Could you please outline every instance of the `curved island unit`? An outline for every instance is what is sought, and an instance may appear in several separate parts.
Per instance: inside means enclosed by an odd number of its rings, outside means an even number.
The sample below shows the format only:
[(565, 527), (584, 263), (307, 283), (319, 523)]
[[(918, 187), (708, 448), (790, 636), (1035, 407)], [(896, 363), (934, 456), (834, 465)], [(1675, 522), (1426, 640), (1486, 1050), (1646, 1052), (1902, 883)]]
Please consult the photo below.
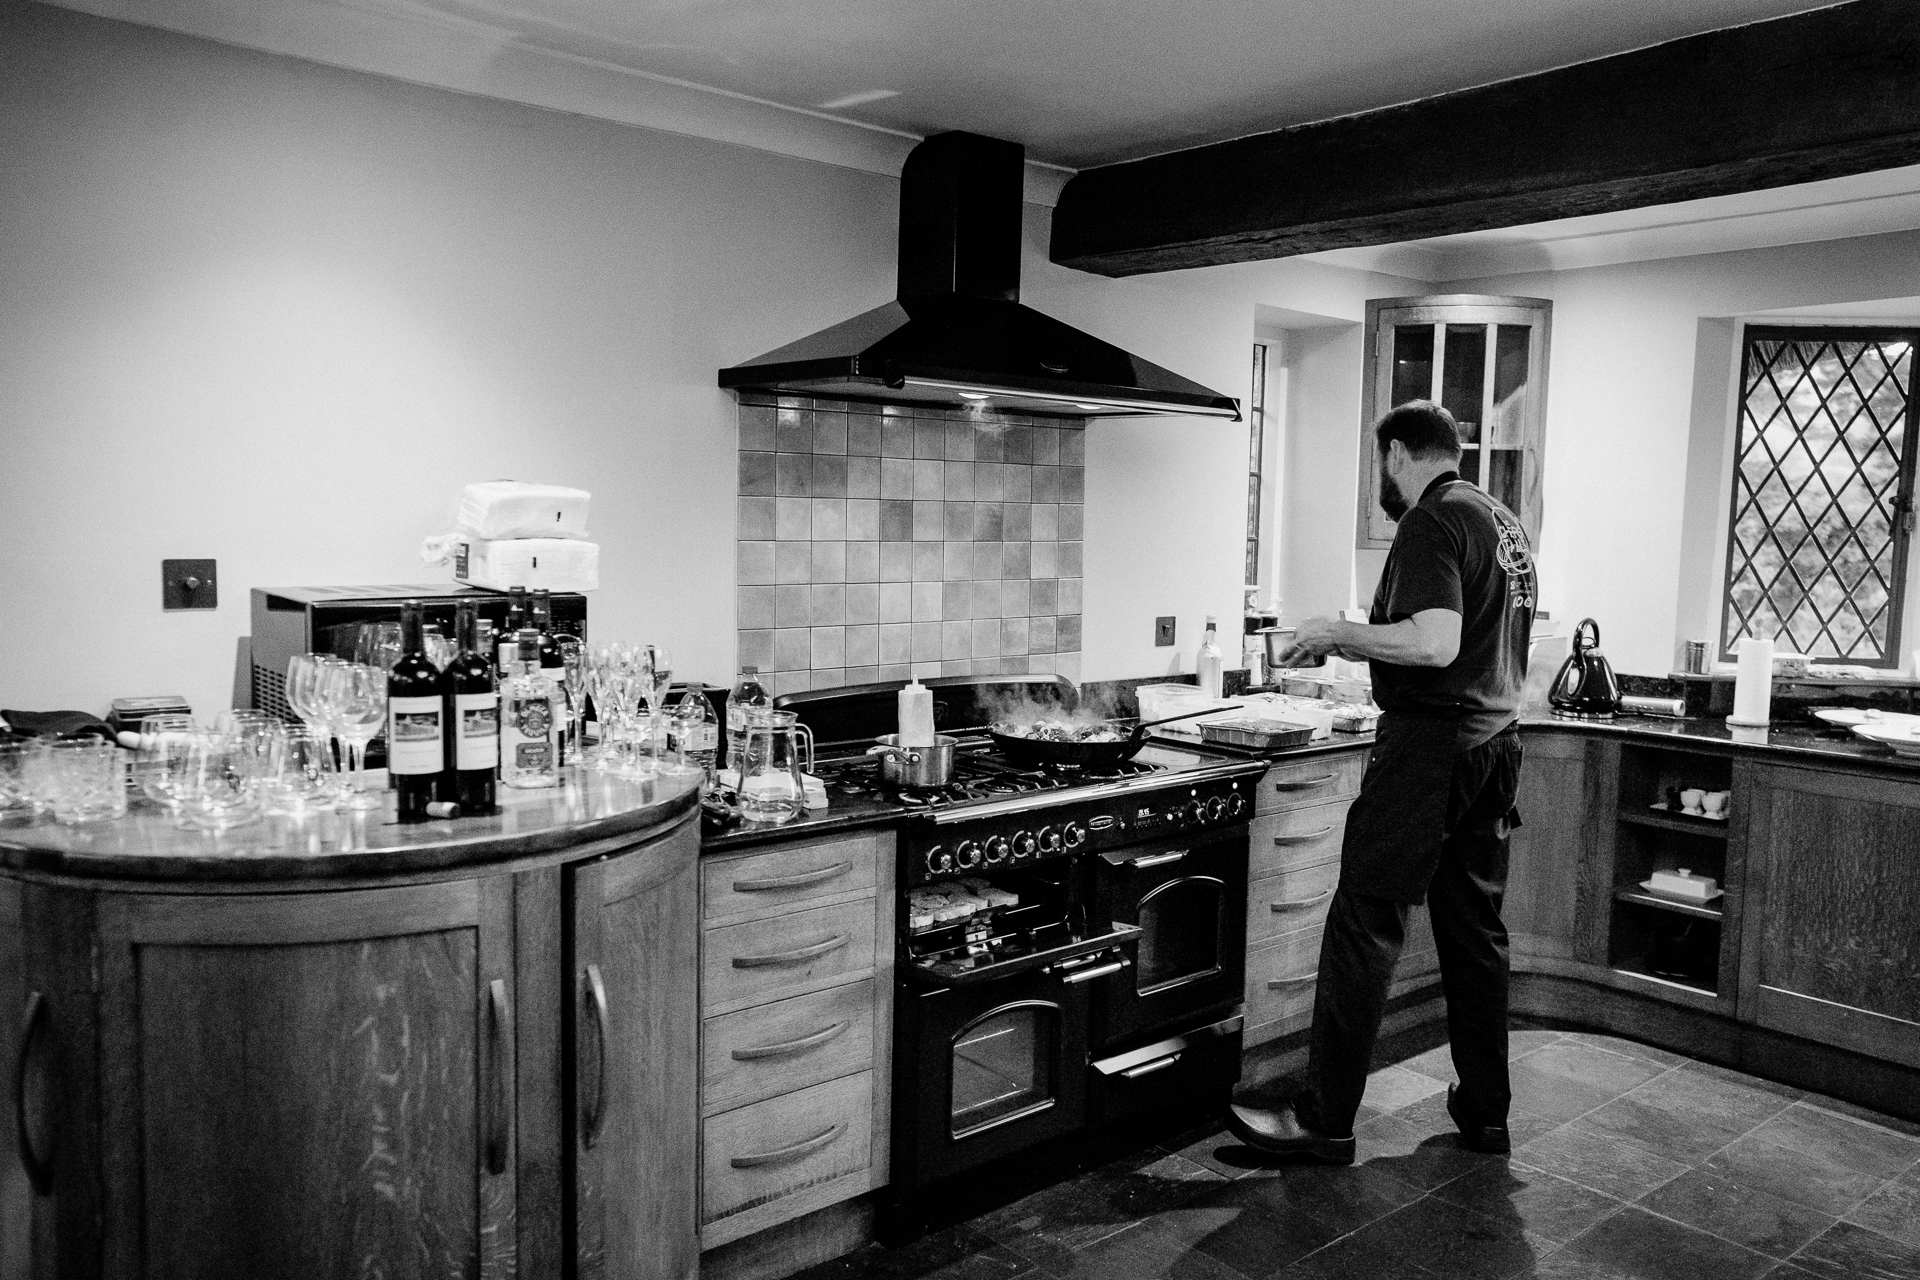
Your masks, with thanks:
[(157, 811), (81, 828), (16, 818), (0, 821), (0, 973), (10, 1113), (0, 1127), (0, 1277), (560, 1276), (687, 1277), (696, 1273), (698, 821), (694, 788), (585, 775), (548, 791), (507, 792), (496, 815), (401, 826), (386, 812), (264, 819), (217, 835), (182, 830)]

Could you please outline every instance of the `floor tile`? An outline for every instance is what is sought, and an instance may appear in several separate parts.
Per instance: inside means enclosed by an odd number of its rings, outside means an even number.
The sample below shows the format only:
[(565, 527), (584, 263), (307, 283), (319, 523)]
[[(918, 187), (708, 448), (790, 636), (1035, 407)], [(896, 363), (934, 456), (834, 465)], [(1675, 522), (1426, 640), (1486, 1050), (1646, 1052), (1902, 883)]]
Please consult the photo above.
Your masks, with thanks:
[(1238, 1272), (1150, 1223), (1141, 1223), (1048, 1265), (1046, 1273), (1066, 1280), (1244, 1280)]
[(1685, 1067), (1658, 1076), (1626, 1095), (1682, 1116), (1703, 1119), (1741, 1134), (1783, 1112), (1797, 1100), (1797, 1090), (1782, 1091), (1764, 1081), (1728, 1075), (1712, 1075)]
[(1775, 1259), (1635, 1208), (1628, 1208), (1596, 1225), (1551, 1257), (1555, 1269), (1541, 1274), (1607, 1280), (1754, 1280), (1775, 1265)]
[(1847, 1222), (1841, 1222), (1799, 1251), (1791, 1261), (1800, 1268), (1828, 1280), (1920, 1280), (1920, 1247), (1898, 1241)]
[(1480, 1169), (1449, 1183), (1432, 1194), (1437, 1199), (1473, 1210), (1491, 1218), (1515, 1221), (1527, 1231), (1557, 1244), (1569, 1241), (1622, 1207), (1618, 1200), (1549, 1173), (1518, 1163)]
[(975, 1220), (974, 1225), (985, 1235), (1032, 1262), (1049, 1269), (1066, 1255), (1136, 1224), (1139, 1216), (1127, 1214), (1082, 1193), (1076, 1184), (1068, 1183), (1041, 1191)]
[[(1446, 1107), (1444, 1092), (1422, 1100), (1395, 1113), (1397, 1117), (1429, 1134), (1457, 1135), (1458, 1129)], [(1561, 1122), (1548, 1119), (1518, 1108), (1509, 1110), (1507, 1121), (1511, 1144), (1517, 1146), (1532, 1141), (1558, 1127)]]
[(1746, 1130), (1724, 1126), (1704, 1118), (1667, 1109), (1633, 1092), (1606, 1104), (1569, 1123), (1574, 1128), (1606, 1138), (1630, 1142), (1661, 1155), (1688, 1164), (1696, 1164), (1742, 1136)]
[(1632, 1201), (1687, 1171), (1688, 1165), (1631, 1145), (1566, 1126), (1515, 1149), (1516, 1160), (1624, 1201)]
[(1792, 1101), (1798, 1101), (1808, 1096), (1804, 1091), (1791, 1086), (1767, 1080), (1712, 1063), (1691, 1059), (1679, 1068), (1680, 1072), (1701, 1075), (1745, 1088), (1760, 1091)]
[(1606, 1103), (1662, 1073), (1666, 1068), (1570, 1040), (1561, 1040), (1515, 1061), (1510, 1069), (1514, 1102), (1523, 1108), (1554, 1120), (1569, 1120)]
[(1551, 1044), (1558, 1043), (1566, 1038), (1566, 1033), (1542, 1029), (1514, 1029), (1509, 1031), (1509, 1055), (1511, 1059), (1532, 1053)]
[(1916, 1170), (1883, 1188), (1846, 1215), (1848, 1221), (1872, 1229), (1910, 1245), (1920, 1247), (1920, 1170)]
[(1711, 1157), (1703, 1168), (1740, 1185), (1763, 1191), (1835, 1216), (1844, 1216), (1881, 1188), (1886, 1179), (1838, 1165), (1803, 1152), (1761, 1140), (1757, 1131)]
[(1504, 1158), (1473, 1153), (1460, 1146), (1452, 1137), (1425, 1132), (1394, 1115), (1385, 1115), (1356, 1128), (1357, 1157), (1365, 1166), (1427, 1191), (1485, 1164), (1500, 1161)]
[(1805, 1101), (1822, 1109), (1866, 1120), (1887, 1129), (1912, 1137), (1920, 1138), (1920, 1121), (1884, 1114), (1850, 1102), (1814, 1093), (1807, 1093), (1803, 1095)]
[(1381, 1170), (1364, 1164), (1351, 1166), (1318, 1166), (1294, 1164), (1256, 1170), (1227, 1188), (1209, 1190), (1190, 1203), (1207, 1204), (1218, 1202), (1259, 1203), (1275, 1213), (1310, 1217), (1338, 1234), (1354, 1231), (1420, 1198), (1421, 1190)]
[(1834, 1217), (1756, 1189), (1744, 1187), (1710, 1173), (1693, 1170), (1640, 1199), (1640, 1207), (1774, 1257), (1785, 1258), (1833, 1225)]
[(1222, 1175), (1181, 1156), (1160, 1154), (1157, 1150), (1149, 1154), (1159, 1157), (1146, 1163), (1121, 1162), (1083, 1175), (1072, 1183), (1084, 1193), (1105, 1205), (1115, 1213), (1143, 1217), (1176, 1207), (1211, 1186), (1227, 1181)]
[(1446, 1085), (1444, 1081), (1410, 1070), (1403, 1066), (1392, 1066), (1371, 1073), (1368, 1078), (1364, 1095), (1366, 1104), (1382, 1112), (1392, 1112), (1436, 1094), (1444, 1095)]
[(1379, 1244), (1432, 1275), (1458, 1280), (1499, 1280), (1530, 1266), (1552, 1249), (1551, 1243), (1530, 1241), (1517, 1219), (1493, 1217), (1429, 1196), (1355, 1233), (1358, 1239)]
[(1241, 1182), (1205, 1193), (1178, 1209), (1154, 1217), (1152, 1226), (1177, 1238), (1247, 1277), (1263, 1277), (1332, 1242), (1344, 1233), (1303, 1212), (1277, 1209), (1258, 1193), (1260, 1188)]
[(805, 1272), (806, 1280), (936, 1280), (1004, 1280), (1036, 1273), (1035, 1264), (993, 1241), (968, 1224), (934, 1233), (895, 1250), (884, 1250), (874, 1246)]
[(1432, 1280), (1432, 1275), (1386, 1244), (1356, 1234), (1345, 1237), (1274, 1274), (1271, 1280)]
[(1754, 1138), (1792, 1148), (1842, 1166), (1887, 1179), (1900, 1176), (1920, 1162), (1920, 1141), (1877, 1125), (1799, 1103), (1752, 1131)]
[(1617, 1036), (1585, 1032), (1567, 1032), (1567, 1039), (1665, 1067), (1671, 1067), (1690, 1061), (1683, 1055)]

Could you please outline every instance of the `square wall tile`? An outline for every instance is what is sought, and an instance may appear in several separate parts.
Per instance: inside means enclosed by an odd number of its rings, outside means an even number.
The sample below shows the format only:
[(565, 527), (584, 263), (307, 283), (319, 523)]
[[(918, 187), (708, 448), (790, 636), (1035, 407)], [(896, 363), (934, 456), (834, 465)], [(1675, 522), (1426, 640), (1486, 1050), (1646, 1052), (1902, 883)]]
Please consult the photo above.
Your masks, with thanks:
[(1032, 501), (1039, 503), (1059, 502), (1061, 496), (1059, 476), (1060, 467), (1036, 466), (1031, 469), (1031, 487)]
[(782, 497), (775, 499), (775, 538), (787, 541), (806, 541), (812, 537), (812, 499), (803, 497)]
[(985, 657), (993, 657), (999, 654), (1001, 624), (998, 619), (982, 619), (971, 622), (971, 656), (976, 658)]
[(948, 459), (944, 469), (944, 497), (948, 500), (971, 499), (975, 497), (974, 465), (971, 461), (959, 462)]
[(810, 631), (805, 628), (783, 629), (775, 630), (773, 666), (781, 670), (806, 670), (810, 664), (811, 650)]
[(774, 454), (776, 466), (776, 491), (779, 495), (806, 497), (812, 494), (813, 475), (812, 454)]
[(915, 499), (936, 501), (944, 499), (944, 461), (916, 457), (914, 461), (914, 484), (913, 495)]
[(833, 689), (843, 687), (846, 682), (845, 670), (841, 668), (832, 669), (814, 669), (809, 676), (809, 687), (814, 690)]
[(996, 462), (975, 462), (974, 467), (974, 498), (983, 501), (1001, 501), (1004, 496), (1004, 481), (1002, 465)]
[(1061, 467), (1059, 471), (1059, 498), (1061, 502), (1078, 503), (1084, 502), (1085, 489), (1084, 476), (1084, 469), (1080, 467)]
[(929, 661), (924, 661), (916, 659), (911, 666), (910, 675), (912, 679), (921, 679), (942, 674), (942, 664), (939, 660)]
[(1027, 542), (1033, 539), (1033, 524), (1035, 508), (1031, 504), (1002, 504), (1004, 514), (1002, 536), (1006, 542)]
[(877, 541), (880, 537), (880, 504), (878, 499), (849, 499), (845, 509), (845, 537), (850, 541)]
[(775, 543), (768, 541), (742, 541), (737, 544), (737, 581), (741, 584), (766, 584), (775, 581), (776, 568)]
[(947, 542), (942, 544), (944, 548), (943, 565), (943, 578), (948, 581), (966, 580), (972, 578), (973, 560), (973, 543)]
[(1029, 619), (1023, 618), (1005, 618), (1001, 623), (1000, 652), (1007, 655), (1024, 655), (1028, 652), (1029, 636)]
[(1030, 427), (1016, 425), (1007, 427), (1004, 437), (1005, 447), (1005, 459), (1012, 463), (1030, 463), (1032, 459), (1032, 432)]
[(848, 413), (848, 436), (847, 451), (849, 455), (878, 457), (881, 451), (882, 419), (876, 414), (856, 410)]
[(1035, 654), (1050, 653), (1054, 651), (1056, 642), (1056, 618), (1049, 616), (1035, 616), (1030, 619), (1029, 632), (1029, 652)]
[(816, 409), (814, 416), (812, 451), (818, 454), (830, 454), (843, 455), (848, 452), (848, 423), (846, 414), (838, 412), (829, 412)]
[(912, 543), (911, 581), (941, 581), (944, 577), (945, 555), (945, 543), (937, 541), (917, 541)]
[(951, 461), (962, 461), (971, 462), (975, 455), (974, 441), (975, 433), (971, 423), (964, 422), (948, 423), (945, 432), (945, 457)]
[(1076, 652), (1080, 649), (1081, 639), (1081, 617), (1077, 614), (1060, 616), (1056, 622), (1055, 639), (1056, 649), (1061, 652)]
[(1031, 544), (1029, 576), (1034, 579), (1056, 578), (1060, 576), (1059, 567), (1058, 542), (1037, 542)]
[(1058, 530), (1057, 537), (1061, 540), (1074, 541), (1084, 538), (1084, 506), (1077, 502), (1063, 504), (1059, 507)]
[(1065, 579), (1081, 577), (1083, 572), (1083, 543), (1078, 541), (1063, 541), (1058, 544), (1058, 566), (1059, 576)]
[(777, 411), (775, 430), (776, 447), (780, 452), (801, 453), (812, 452), (812, 411), (807, 409), (783, 408)]
[(967, 619), (972, 617), (973, 588), (976, 584), (966, 581), (953, 581), (943, 585), (943, 620)]
[(912, 678), (911, 666), (907, 663), (892, 664), (884, 663), (880, 666), (878, 679), (883, 682), (905, 682)]
[(737, 637), (737, 655), (740, 666), (753, 665), (765, 669), (771, 666), (773, 655), (773, 631), (765, 629), (740, 630)]
[(861, 541), (847, 543), (847, 581), (851, 583), (873, 583), (878, 581), (880, 576), (880, 544), (870, 541)]
[(811, 544), (811, 572), (809, 580), (815, 583), (837, 583), (846, 581), (846, 544), (842, 541), (816, 541)]
[(941, 655), (943, 660), (965, 659), (971, 656), (972, 638), (972, 623), (965, 621), (949, 621), (941, 624)]
[(848, 459), (843, 455), (832, 455), (818, 454), (813, 457), (813, 467), (812, 492), (814, 496), (844, 498), (847, 494)]
[(880, 496), (884, 499), (910, 499), (913, 495), (913, 464), (910, 458), (881, 458), (881, 483)]
[(1060, 445), (1060, 434), (1057, 428), (1050, 426), (1037, 426), (1031, 429), (1032, 459), (1035, 464), (1057, 465), (1059, 461)]
[(911, 505), (911, 535), (913, 540), (919, 542), (941, 542), (945, 535), (945, 503), (933, 500), (915, 500)]
[(849, 625), (845, 631), (844, 649), (846, 662), (849, 667), (878, 665), (879, 660), (879, 627), (875, 625)]
[(878, 584), (878, 620), (883, 625), (891, 623), (905, 623), (911, 620), (912, 584), (907, 582), (886, 581)]
[(973, 537), (975, 505), (972, 501), (946, 501), (944, 505), (944, 538), (949, 542), (971, 541)]
[(813, 580), (811, 550), (812, 543), (801, 541), (780, 541), (775, 544), (775, 581), (779, 583), (806, 583)]
[[(1007, 504), (996, 502), (976, 502), (975, 507), (975, 517), (973, 527), (973, 537), (975, 541), (999, 541), (1003, 539), (1006, 522)], [(1014, 509), (1024, 509), (1016, 504)]]
[(893, 624), (883, 623), (878, 626), (880, 661), (884, 664), (909, 663), (911, 659), (911, 626), (904, 623)]
[(889, 583), (910, 581), (912, 577), (912, 544), (904, 541), (885, 541), (880, 544), (880, 580)]
[(862, 456), (848, 458), (848, 496), (854, 498), (876, 499), (880, 497), (882, 466), (882, 461), (879, 457)]
[(973, 560), (972, 575), (976, 580), (997, 580), (1003, 577), (1002, 568), (1005, 544), (997, 542), (972, 543)]
[(1032, 544), (1025, 542), (1008, 542), (1003, 544), (1002, 561), (1004, 577), (1011, 579), (1026, 579), (1031, 577), (1032, 569)]
[(799, 671), (777, 672), (770, 674), (763, 673), (763, 681), (772, 695), (777, 696), (789, 693), (807, 691), (810, 686), (810, 673), (804, 669)]
[(1059, 536), (1059, 507), (1055, 504), (1041, 504), (1035, 503), (1025, 509), (1030, 512), (1031, 528), (1031, 540), (1036, 541), (1055, 541)]
[(846, 685), (854, 686), (872, 683), (881, 679), (881, 667), (877, 665), (865, 665), (856, 667), (851, 665), (845, 669)]
[(811, 629), (811, 665), (816, 674), (824, 670), (844, 666), (845, 650), (845, 628), (841, 626), (824, 626)]
[(966, 659), (942, 661), (939, 674), (945, 676), (963, 676), (972, 674), (972, 663)]
[(911, 419), (894, 416), (886, 416), (882, 418), (881, 453), (883, 457), (909, 459), (913, 457), (913, 427)]
[(917, 622), (932, 622), (941, 620), (943, 612), (944, 584), (937, 582), (914, 582), (912, 586), (912, 621)]
[(763, 496), (740, 497), (738, 505), (737, 536), (743, 540), (770, 540), (775, 538), (776, 498)]
[(1059, 585), (1057, 579), (1034, 579), (1031, 584), (1028, 613), (1032, 615), (1052, 615), (1059, 612)]
[(913, 502), (894, 499), (882, 499), (879, 505), (879, 539), (887, 541), (908, 541), (912, 540)]
[(1002, 500), (1009, 502), (1030, 502), (1035, 500), (1032, 491), (1032, 466), (1008, 463), (1003, 469)]
[(930, 661), (937, 663), (940, 659), (943, 643), (943, 624), (937, 621), (929, 622), (916, 622), (911, 625), (911, 646), (912, 660), (915, 664)]
[(770, 452), (743, 452), (739, 455), (738, 472), (739, 493), (743, 496), (773, 495), (776, 491), (776, 455)]
[(1082, 578), (1061, 579), (1058, 606), (1059, 614), (1080, 614), (1082, 610)]
[(1004, 425), (997, 423), (981, 423), (975, 425), (975, 461), (984, 461), (998, 462), (1004, 459)]
[(945, 423), (916, 419), (914, 427), (914, 449), (913, 456), (917, 459), (943, 459), (945, 455)]
[[(810, 604), (809, 625), (815, 628), (842, 625), (845, 621), (847, 587), (843, 584), (830, 584), (816, 583), (810, 587)], [(828, 665), (843, 665), (838, 662)]]
[(804, 584), (775, 586), (775, 621), (773, 625), (781, 628), (811, 626), (811, 587)]
[(1002, 584), (999, 580), (972, 581), (972, 608), (968, 614), (955, 616), (965, 616), (976, 619), (995, 618), (1000, 616)]
[(756, 629), (771, 629), (775, 624), (775, 587), (762, 585), (737, 587), (736, 627), (741, 630)]
[(1030, 590), (1033, 584), (1026, 580), (1005, 580), (1001, 585), (1001, 614), (1002, 618), (1025, 617), (1030, 614)]
[(1070, 466), (1085, 466), (1085, 427), (1062, 429), (1060, 445), (1060, 464)]
[(773, 407), (741, 404), (739, 414), (739, 448), (744, 451), (761, 451), (772, 452), (775, 448), (775, 422), (777, 410)]

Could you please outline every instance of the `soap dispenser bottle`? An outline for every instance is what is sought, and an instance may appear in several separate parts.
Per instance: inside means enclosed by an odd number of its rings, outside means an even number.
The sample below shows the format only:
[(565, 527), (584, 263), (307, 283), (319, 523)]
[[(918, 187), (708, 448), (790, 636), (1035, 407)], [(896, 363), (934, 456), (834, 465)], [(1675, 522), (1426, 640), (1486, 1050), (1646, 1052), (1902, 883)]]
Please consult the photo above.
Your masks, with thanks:
[(931, 691), (916, 679), (898, 691), (898, 744), (903, 747), (931, 747), (935, 742), (933, 705)]

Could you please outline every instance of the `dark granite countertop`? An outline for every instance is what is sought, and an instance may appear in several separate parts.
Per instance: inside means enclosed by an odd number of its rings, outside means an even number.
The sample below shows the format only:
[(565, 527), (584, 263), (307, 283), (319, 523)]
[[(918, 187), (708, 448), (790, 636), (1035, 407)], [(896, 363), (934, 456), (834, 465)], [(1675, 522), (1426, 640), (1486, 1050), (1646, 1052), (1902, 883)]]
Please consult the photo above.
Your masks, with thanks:
[(1783, 763), (1813, 763), (1920, 777), (1920, 759), (1900, 758), (1890, 750), (1866, 742), (1848, 733), (1816, 723), (1777, 722), (1764, 730), (1730, 727), (1722, 717), (1678, 719), (1621, 715), (1611, 722), (1577, 721), (1558, 718), (1545, 713), (1530, 713), (1522, 718), (1522, 730), (1592, 733), (1658, 744), (1714, 746), (1768, 757)]
[(698, 793), (689, 780), (640, 781), (573, 771), (558, 787), (538, 790), (499, 789), (500, 807), (494, 815), (401, 825), (396, 820), (392, 793), (381, 811), (314, 813), (300, 819), (270, 816), (219, 833), (184, 829), (163, 811), (137, 799), (124, 819), (63, 826), (49, 818), (0, 817), (0, 870), (93, 879), (204, 884), (238, 883), (265, 888), (276, 882), (302, 882), (399, 878), (563, 854), (590, 844), (636, 840), (668, 826), (697, 807)]

